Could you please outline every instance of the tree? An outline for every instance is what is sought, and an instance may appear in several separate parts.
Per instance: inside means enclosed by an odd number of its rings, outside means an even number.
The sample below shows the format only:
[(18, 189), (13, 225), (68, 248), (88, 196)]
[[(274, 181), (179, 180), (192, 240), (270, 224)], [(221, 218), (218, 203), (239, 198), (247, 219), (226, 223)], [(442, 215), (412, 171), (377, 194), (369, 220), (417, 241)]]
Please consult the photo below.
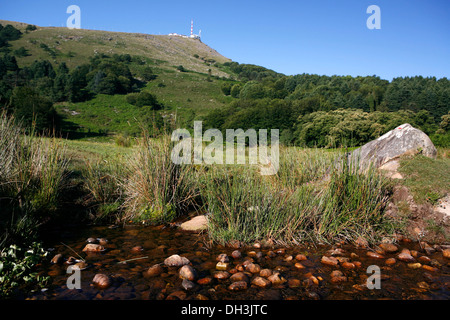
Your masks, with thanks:
[(22, 122), (25, 126), (30, 128), (34, 125), (37, 130), (42, 130), (51, 128), (56, 120), (56, 112), (51, 101), (42, 97), (29, 87), (25, 86), (23, 87), (18, 87), (14, 88), (11, 98), (11, 106), (12, 106), (15, 118)]

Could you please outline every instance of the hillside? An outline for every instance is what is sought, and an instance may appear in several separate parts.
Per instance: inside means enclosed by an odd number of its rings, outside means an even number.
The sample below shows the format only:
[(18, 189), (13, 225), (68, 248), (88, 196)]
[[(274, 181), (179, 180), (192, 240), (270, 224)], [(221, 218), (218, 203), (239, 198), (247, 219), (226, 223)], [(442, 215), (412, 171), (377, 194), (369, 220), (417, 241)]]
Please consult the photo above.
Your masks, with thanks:
[[(92, 57), (104, 55), (111, 56), (128, 54), (138, 59), (139, 63), (134, 60), (129, 64), (129, 68), (135, 78), (139, 79), (139, 73), (145, 67), (150, 67), (156, 79), (147, 83), (141, 90), (152, 92), (165, 107), (161, 114), (191, 118), (196, 115), (206, 113), (209, 109), (223, 106), (230, 101), (229, 97), (225, 97), (220, 90), (221, 84), (233, 74), (221, 64), (231, 61), (200, 41), (176, 36), (115, 32), (64, 28), (60, 27), (38, 27), (33, 31), (26, 31), (26, 23), (0, 20), (3, 26), (11, 24), (23, 33), (19, 40), (9, 41), (11, 53), (21, 48), (25, 49), (26, 55), (16, 57), (19, 68), (30, 67), (36, 60), (47, 60), (51, 62), (55, 71), (63, 61), (70, 70), (89, 62)], [(77, 103), (63, 102), (54, 104), (57, 112), (69, 122), (87, 132), (110, 132), (129, 131), (135, 135), (139, 129), (132, 125), (130, 130), (130, 121), (140, 116), (138, 109), (126, 102), (125, 95), (99, 95), (92, 100)], [(179, 72), (179, 66), (183, 67), (186, 72)]]

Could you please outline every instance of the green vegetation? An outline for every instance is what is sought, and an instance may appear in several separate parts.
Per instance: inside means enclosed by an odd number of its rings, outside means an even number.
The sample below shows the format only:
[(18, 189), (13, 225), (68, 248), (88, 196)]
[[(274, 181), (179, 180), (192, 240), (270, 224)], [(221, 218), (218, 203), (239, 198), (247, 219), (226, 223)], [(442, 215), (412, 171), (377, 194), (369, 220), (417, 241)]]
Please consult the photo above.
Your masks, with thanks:
[[(439, 157), (436, 159), (431, 159), (420, 155), (413, 157), (408, 157), (402, 160), (399, 170), (405, 179), (403, 182), (413, 194), (414, 200), (418, 203), (424, 203), (427, 201), (433, 204), (436, 204), (437, 200), (445, 196), (450, 191), (450, 175), (448, 174), (450, 171), (450, 157)], [(445, 152), (442, 150), (441, 154)]]

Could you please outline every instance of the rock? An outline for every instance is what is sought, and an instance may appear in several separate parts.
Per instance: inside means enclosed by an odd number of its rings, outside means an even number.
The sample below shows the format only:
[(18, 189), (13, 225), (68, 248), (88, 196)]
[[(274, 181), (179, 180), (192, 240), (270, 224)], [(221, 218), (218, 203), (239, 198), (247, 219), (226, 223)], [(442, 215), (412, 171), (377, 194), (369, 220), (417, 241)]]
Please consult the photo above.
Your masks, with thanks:
[(331, 278), (330, 282), (336, 284), (344, 282), (347, 282), (347, 277), (345, 276), (336, 276)]
[(396, 259), (394, 258), (388, 258), (387, 260), (386, 258), (385, 264), (388, 265), (394, 265), (396, 263)]
[(104, 246), (107, 245), (108, 241), (106, 238), (101, 238), (99, 239), (98, 240), (100, 245)]
[(229, 258), (228, 258), (227, 254), (223, 253), (221, 254), (220, 254), (216, 257), (216, 261), (224, 263), (228, 263), (229, 262)]
[(295, 268), (299, 269), (303, 269), (306, 267), (304, 265), (298, 262), (294, 264)]
[(182, 284), (181, 284), (184, 290), (185, 289), (186, 291), (193, 290), (191, 289), (195, 288), (195, 283), (194, 283), (191, 281), (187, 279), (183, 279)]
[(141, 246), (136, 246), (132, 248), (131, 251), (135, 253), (137, 253), (143, 251), (143, 247)]
[(291, 255), (286, 257), (285, 256), (284, 261), (289, 262), (293, 260), (293, 256)]
[(412, 256), (415, 258), (417, 258), (419, 254), (419, 252), (415, 250), (410, 250), (411, 257)]
[(228, 289), (232, 291), (237, 291), (246, 290), (247, 288), (247, 282), (245, 281), (235, 281), (237, 282), (233, 282), (229, 285)]
[(214, 273), (214, 278), (221, 280), (224, 280), (229, 278), (231, 274), (226, 271), (219, 271)]
[(85, 252), (101, 252), (105, 250), (106, 249), (102, 246), (98, 244), (88, 243), (84, 248), (82, 251)]
[(58, 264), (62, 262), (63, 260), (63, 255), (61, 254), (57, 254), (51, 259), (51, 263), (54, 264)]
[(165, 265), (171, 267), (180, 267), (189, 264), (190, 262), (187, 258), (179, 256), (180, 255), (175, 254), (165, 259), (164, 262)]
[(216, 269), (219, 270), (227, 270), (227, 269), (229, 265), (228, 263), (220, 262), (219, 261), (216, 265)]
[(169, 296), (167, 296), (166, 300), (184, 300), (186, 297), (187, 296), (185, 292), (183, 291), (174, 291), (176, 292), (172, 292)]
[(436, 250), (427, 243), (425, 242), (420, 242), (420, 245), (422, 248), (426, 253), (426, 254), (430, 255), (436, 251)]
[(268, 277), (268, 280), (274, 285), (279, 285), (284, 283), (285, 281), (286, 283), (286, 278), (285, 280), (282, 276), (281, 278), (279, 273), (275, 273)]
[(366, 254), (368, 257), (376, 259), (383, 259), (386, 258), (382, 255), (378, 253), (371, 251), (367, 251)]
[(348, 262), (343, 262), (342, 265), (343, 268), (348, 269), (350, 270), (355, 268), (356, 267), (354, 263)]
[(246, 270), (254, 274), (259, 273), (261, 270), (260, 266), (257, 264), (251, 263), (246, 266)]
[(257, 249), (260, 249), (261, 248), (261, 244), (258, 242), (257, 242), (253, 244), (253, 247)]
[(164, 270), (161, 265), (157, 264), (151, 267), (147, 270), (146, 275), (148, 277), (154, 277), (158, 276), (164, 272)]
[(442, 254), (444, 258), (450, 259), (450, 249), (444, 249), (443, 251), (442, 249)]
[(431, 266), (426, 265), (422, 265), (422, 267), (423, 269), (428, 271), (435, 272), (439, 271), (439, 269)]
[(93, 279), (93, 284), (97, 287), (101, 289), (105, 289), (111, 286), (112, 285), (112, 281), (110, 277), (105, 274), (96, 274)]
[(261, 270), (259, 275), (262, 277), (268, 278), (269, 277), (272, 275), (272, 270), (268, 269), (263, 269)]
[(431, 263), (431, 259), (429, 257), (425, 256), (422, 256), (418, 258), (419, 261), (423, 263)]
[(292, 278), (288, 280), (288, 287), (291, 288), (297, 288), (301, 286), (301, 281), (298, 279)]
[(96, 244), (97, 243), (97, 239), (92, 237), (89, 238), (85, 241), (88, 243)]
[(405, 262), (414, 262), (415, 260), (408, 249), (404, 248), (398, 256), (397, 255), (398, 260)]
[(328, 254), (332, 256), (341, 256), (345, 254), (345, 251), (341, 248), (338, 248), (334, 249), (328, 250)]
[(302, 261), (307, 260), (307, 257), (305, 255), (301, 254), (297, 254), (295, 258), (297, 261)]
[(271, 285), (271, 281), (269, 281), (269, 280), (259, 276), (258, 276), (254, 278), (251, 283), (254, 285), (255, 285), (262, 288), (267, 288)]
[(284, 248), (280, 248), (276, 250), (275, 253), (278, 254), (285, 254), (286, 249)]
[(77, 259), (75, 257), (71, 256), (66, 260), (66, 264), (71, 264), (76, 263)]
[(412, 155), (420, 153), (426, 157), (435, 158), (437, 153), (436, 149), (429, 137), (422, 131), (413, 127), (409, 124), (404, 124), (392, 130), (380, 137), (366, 144), (350, 153), (348, 159), (353, 162), (359, 161), (361, 167), (373, 163), (377, 168), (380, 167), (389, 161), (400, 157), (405, 154)]
[(235, 259), (240, 259), (242, 255), (240, 251), (238, 250), (234, 250), (231, 255), (233, 255), (231, 256)]
[(243, 272), (238, 272), (234, 274), (229, 279), (233, 282), (242, 281), (249, 282), (249, 279), (247, 275)]
[(339, 270), (335, 270), (331, 272), (330, 276), (333, 277), (337, 277), (345, 275)]
[(186, 279), (192, 281), (194, 281), (195, 280), (197, 276), (197, 272), (196, 271), (192, 266), (188, 265), (185, 265), (181, 267), (179, 271), (179, 277), (182, 279)]
[(197, 282), (198, 284), (202, 285), (206, 285), (210, 284), (213, 280), (213, 278), (209, 276), (207, 276), (207, 277), (199, 279)]
[(408, 265), (407, 266), (412, 269), (418, 269), (422, 267), (423, 266), (419, 263), (408, 263)]
[(76, 268), (80, 270), (85, 270), (88, 266), (88, 264), (86, 262), (82, 261), (80, 262), (79, 262), (75, 264), (74, 263), (74, 268)]
[(323, 256), (321, 259), (321, 263), (325, 264), (326, 265), (333, 266), (337, 266), (338, 264), (338, 260), (336, 258), (332, 257)]
[(199, 215), (181, 224), (180, 227), (182, 230), (189, 231), (200, 231), (206, 229), (207, 227), (208, 220), (206, 215)]
[(389, 253), (393, 253), (398, 251), (398, 247), (395, 245), (391, 243), (382, 243), (378, 246), (381, 247), (385, 252)]

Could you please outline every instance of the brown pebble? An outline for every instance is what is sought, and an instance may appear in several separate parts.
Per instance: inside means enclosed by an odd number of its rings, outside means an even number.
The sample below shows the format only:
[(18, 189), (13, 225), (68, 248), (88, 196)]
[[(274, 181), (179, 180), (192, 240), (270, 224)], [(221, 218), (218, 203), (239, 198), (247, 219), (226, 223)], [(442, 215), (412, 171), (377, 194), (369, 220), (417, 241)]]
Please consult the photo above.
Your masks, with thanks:
[(101, 289), (105, 289), (111, 286), (112, 282), (111, 278), (108, 276), (104, 274), (96, 274), (93, 279), (93, 284), (99, 288)]
[(268, 279), (258, 276), (254, 278), (251, 283), (254, 285), (255, 285), (262, 288), (267, 288), (271, 285), (271, 281), (268, 280)]
[(297, 288), (301, 286), (301, 281), (298, 279), (292, 278), (288, 280), (288, 284), (289, 288)]
[(237, 259), (241, 258), (242, 255), (240, 251), (238, 250), (234, 250), (231, 255), (233, 255), (231, 256), (235, 259)]
[(251, 263), (247, 265), (246, 270), (250, 272), (255, 274), (260, 272), (261, 270), (260, 266), (257, 264)]
[(442, 249), (442, 254), (444, 258), (450, 259), (450, 249), (444, 249), (443, 251)]
[(249, 278), (248, 277), (245, 273), (241, 272), (237, 272), (239, 273), (233, 274), (230, 278), (230, 280), (233, 282), (242, 281), (249, 282)]
[(221, 280), (228, 279), (230, 277), (230, 273), (229, 273), (226, 271), (219, 271), (215, 273), (214, 274), (214, 278)]
[(304, 269), (305, 267), (305, 266), (298, 262), (294, 264), (295, 268), (300, 269)]
[(386, 252), (389, 253), (393, 253), (398, 251), (398, 247), (395, 245), (391, 243), (382, 243), (378, 246)]
[(384, 256), (376, 252), (368, 251), (367, 250), (366, 254), (368, 257), (378, 259), (384, 259)]
[(209, 277), (202, 278), (198, 280), (197, 281), (198, 284), (203, 285), (207, 285), (211, 283), (213, 279), (214, 278), (207, 276)]
[(422, 268), (428, 271), (435, 272), (439, 271), (440, 270), (436, 268), (428, 265), (422, 265)]
[(332, 257), (322, 256), (321, 261), (321, 263), (326, 264), (324, 265), (337, 266), (338, 264), (338, 260), (336, 258)]
[(305, 255), (301, 254), (297, 254), (295, 258), (296, 260), (301, 261), (307, 260), (307, 257)]
[(394, 258), (388, 258), (387, 260), (386, 258), (385, 264), (388, 265), (394, 265), (396, 263), (396, 259)]
[(342, 267), (346, 269), (354, 269), (356, 267), (354, 263), (348, 262), (344, 262), (343, 264), (342, 262)]
[(233, 282), (229, 285), (228, 289), (232, 291), (237, 291), (246, 290), (247, 288), (247, 282), (245, 281), (236, 281), (238, 282)]
[(268, 269), (262, 269), (260, 272), (260, 276), (267, 278), (272, 275), (272, 270)]
[(415, 261), (415, 260), (411, 254), (411, 252), (407, 249), (405, 247), (397, 257), (400, 261), (407, 262), (411, 262)]

